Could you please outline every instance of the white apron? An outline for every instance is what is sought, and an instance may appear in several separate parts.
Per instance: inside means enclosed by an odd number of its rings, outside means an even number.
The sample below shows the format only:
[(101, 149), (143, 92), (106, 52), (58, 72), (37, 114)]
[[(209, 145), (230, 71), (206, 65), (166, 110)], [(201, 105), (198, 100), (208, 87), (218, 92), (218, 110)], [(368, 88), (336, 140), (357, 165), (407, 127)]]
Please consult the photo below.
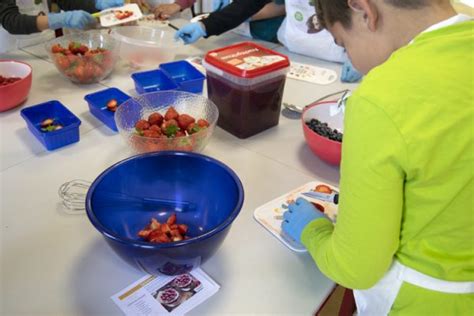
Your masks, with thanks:
[(335, 44), (332, 35), (326, 30), (321, 28), (318, 22), (315, 12), (315, 8), (309, 4), (310, 0), (285, 0), (286, 16), (277, 33), (278, 39), (288, 50), (292, 52), (333, 62), (344, 62), (345, 52), (343, 48)]
[(406, 266), (395, 260), (389, 270), (381, 280), (376, 285), (369, 289), (365, 290), (354, 290), (353, 292), (357, 307), (357, 316), (380, 316), (387, 315), (390, 311), (401, 287), (404, 282), (423, 288), (444, 293), (463, 294), (474, 293), (474, 282), (454, 282), (437, 279), (419, 272)]
[[(25, 47), (38, 44), (46, 41), (54, 37), (54, 31), (50, 30), (46, 30), (42, 32), (26, 35), (14, 35), (10, 34), (0, 25), (0, 53), (4, 53), (8, 51), (14, 50)], [(41, 4), (36, 5), (34, 0), (15, 0), (21, 14), (24, 14), (36, 16), (41, 12), (48, 13), (47, 0), (42, 0)]]

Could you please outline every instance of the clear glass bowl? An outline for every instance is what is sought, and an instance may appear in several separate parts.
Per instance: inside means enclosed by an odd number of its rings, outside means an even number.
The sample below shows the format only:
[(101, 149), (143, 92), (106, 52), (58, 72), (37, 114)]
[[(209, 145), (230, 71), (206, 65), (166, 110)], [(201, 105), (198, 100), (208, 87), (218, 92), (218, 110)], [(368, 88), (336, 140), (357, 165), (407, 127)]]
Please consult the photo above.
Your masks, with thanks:
[[(45, 48), (51, 59), (60, 73), (67, 78), (74, 82), (79, 83), (88, 84), (97, 82), (107, 77), (113, 70), (118, 59), (118, 50), (119, 42), (109, 35), (101, 33), (97, 31), (88, 31), (90, 32), (75, 33), (56, 38), (46, 43)], [(101, 52), (87, 53), (85, 55), (79, 54), (76, 55), (62, 52), (53, 53), (53, 47), (58, 44), (67, 49), (71, 42), (80, 43), (88, 47), (89, 50), (94, 50), (101, 49)]]
[[(162, 91), (144, 94), (138, 97), (129, 99), (120, 105), (115, 113), (115, 120), (118, 130), (134, 153), (141, 153), (171, 150), (201, 152), (207, 144), (214, 130), (219, 115), (217, 107), (212, 101), (205, 97), (199, 95), (181, 91)], [(146, 120), (151, 113), (157, 112), (164, 115), (170, 106), (173, 106), (179, 114), (187, 114), (193, 116), (196, 120), (201, 119), (206, 119), (210, 126), (190, 135), (169, 138), (165, 137), (159, 138), (152, 138), (139, 135), (135, 129), (135, 125), (138, 120), (142, 119)]]
[(134, 67), (153, 66), (155, 67), (162, 63), (173, 61), (177, 50), (183, 43), (174, 39), (174, 31), (169, 27), (163, 28), (159, 28), (137, 25), (139, 26), (125, 26), (114, 28), (111, 35), (116, 39), (121, 42), (120, 49), (120, 57)]

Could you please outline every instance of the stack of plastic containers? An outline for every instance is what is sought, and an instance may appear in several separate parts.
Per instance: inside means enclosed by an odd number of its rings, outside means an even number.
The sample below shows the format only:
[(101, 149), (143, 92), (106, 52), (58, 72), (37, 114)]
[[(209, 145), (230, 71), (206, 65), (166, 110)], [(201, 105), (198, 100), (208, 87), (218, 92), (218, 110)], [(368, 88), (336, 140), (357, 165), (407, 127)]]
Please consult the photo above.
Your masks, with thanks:
[(218, 126), (240, 138), (247, 138), (278, 124), (279, 120), (282, 98), (287, 72), (289, 68), (289, 62), (288, 57), (251, 42), (245, 42), (210, 51), (206, 54), (203, 64), (207, 71), (207, 79), (208, 97), (217, 105), (219, 112)]
[(179, 61), (161, 64), (159, 69), (148, 71), (140, 72), (132, 74), (132, 78), (134, 81), (136, 91), (140, 94), (150, 92), (172, 90), (179, 90), (194, 93), (202, 93), (203, 83), (205, 76), (188, 62), (183, 60), (184, 61)]

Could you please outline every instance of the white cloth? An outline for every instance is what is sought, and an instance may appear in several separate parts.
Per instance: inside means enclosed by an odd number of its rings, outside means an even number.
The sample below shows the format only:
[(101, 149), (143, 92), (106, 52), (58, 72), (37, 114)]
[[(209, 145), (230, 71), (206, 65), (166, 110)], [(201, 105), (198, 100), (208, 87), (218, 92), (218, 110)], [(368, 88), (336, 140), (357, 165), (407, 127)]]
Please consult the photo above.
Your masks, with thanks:
[(334, 39), (330, 33), (326, 29), (322, 29), (319, 24), (316, 16), (314, 6), (310, 6), (310, 1), (306, 0), (285, 0), (286, 16), (277, 33), (278, 39), (286, 48), (292, 52), (329, 61), (338, 62), (343, 62), (345, 57), (345, 52), (343, 48), (335, 44)]
[[(38, 33), (31, 34), (27, 35), (14, 35), (10, 34), (0, 25), (0, 53), (4, 53), (13, 50), (29, 46), (38, 44), (46, 41), (54, 37), (54, 33), (52, 30), (48, 30)], [(42, 3), (37, 5), (34, 0), (17, 0), (16, 3), (19, 9), (19, 13), (36, 16), (41, 12), (48, 13), (47, 0), (43, 0)]]
[(371, 288), (366, 290), (354, 290), (354, 296), (356, 303), (358, 316), (383, 316), (389, 313), (401, 287), (404, 282), (409, 283), (416, 286), (434, 291), (455, 294), (463, 294), (474, 293), (474, 282), (454, 282), (437, 279), (405, 266), (398, 261), (394, 261), (392, 266), (382, 279), (377, 284)]

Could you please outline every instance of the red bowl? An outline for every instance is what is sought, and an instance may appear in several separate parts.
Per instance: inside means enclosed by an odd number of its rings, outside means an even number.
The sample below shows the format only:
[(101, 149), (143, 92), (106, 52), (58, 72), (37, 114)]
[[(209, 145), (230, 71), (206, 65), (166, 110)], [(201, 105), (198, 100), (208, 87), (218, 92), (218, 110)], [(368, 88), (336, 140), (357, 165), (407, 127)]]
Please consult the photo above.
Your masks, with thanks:
[(11, 60), (0, 60), (0, 74), (4, 77), (18, 77), (22, 79), (15, 82), (4, 86), (0, 86), (0, 112), (6, 111), (19, 105), (26, 99), (31, 88), (32, 80), (32, 69), (30, 65), (22, 62)]
[(305, 123), (314, 118), (324, 123), (328, 123), (328, 126), (343, 132), (343, 119), (344, 115), (342, 111), (332, 117), (330, 114), (330, 110), (331, 106), (336, 106), (336, 101), (325, 101), (323, 102), (319, 102), (310, 106), (306, 107), (302, 114), (301, 119), (304, 135), (308, 145), (315, 155), (330, 164), (335, 165), (340, 165), (342, 144), (343, 143), (331, 140), (318, 134), (309, 128)]

